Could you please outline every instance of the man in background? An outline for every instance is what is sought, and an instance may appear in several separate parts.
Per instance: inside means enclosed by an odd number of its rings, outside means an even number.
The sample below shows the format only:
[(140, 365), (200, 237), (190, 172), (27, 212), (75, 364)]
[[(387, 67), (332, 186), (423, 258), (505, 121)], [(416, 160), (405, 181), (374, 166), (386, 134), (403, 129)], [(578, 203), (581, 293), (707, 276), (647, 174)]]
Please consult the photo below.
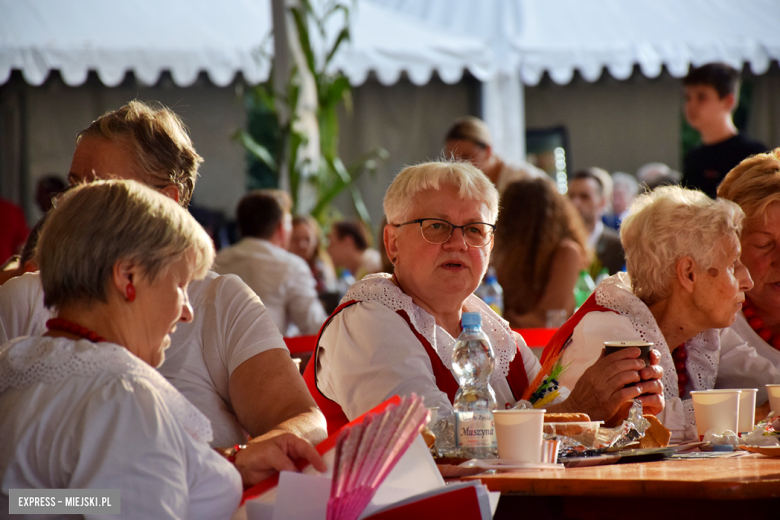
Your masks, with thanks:
[(292, 230), (291, 203), (289, 196), (284, 191), (267, 189), (250, 192), (240, 200), (237, 210), (237, 224), (243, 239), (237, 244), (220, 251), (215, 258), (215, 270), (220, 274), (236, 274), (258, 295), (282, 334), (287, 336), (299, 333), (306, 335), (316, 334), (326, 317), (316, 291), (316, 283), (308, 266), (303, 259), (287, 251)]
[(738, 104), (738, 96), (740, 83), (738, 70), (722, 63), (710, 63), (691, 70), (683, 81), (685, 89), (685, 116), (689, 124), (700, 133), (702, 144), (688, 153), (684, 159), (683, 186), (701, 190), (715, 199), (717, 187), (728, 172), (748, 156), (767, 151), (767, 147), (763, 144), (739, 134), (732, 120), (732, 115)]
[(581, 216), (589, 235), (588, 244), (595, 251), (596, 255), (589, 271), (594, 280), (605, 267), (611, 276), (621, 270), (625, 263), (624, 253), (618, 232), (603, 225), (602, 219), (607, 205), (607, 200), (604, 176), (609, 177), (608, 173), (597, 168), (591, 168), (576, 172), (568, 186), (568, 196)]
[(333, 224), (328, 237), (327, 251), (336, 268), (348, 271), (357, 281), (369, 274), (379, 272), (382, 268), (381, 256), (377, 250), (370, 248), (370, 236), (363, 224), (355, 220), (343, 220)]
[(481, 120), (472, 116), (465, 116), (457, 119), (453, 122), (445, 137), (445, 152), (446, 156), (470, 162), (490, 179), (501, 194), (510, 182), (519, 180), (538, 177), (549, 178), (543, 171), (528, 163), (524, 162), (512, 165), (505, 162), (493, 152), (491, 134), (486, 124)]

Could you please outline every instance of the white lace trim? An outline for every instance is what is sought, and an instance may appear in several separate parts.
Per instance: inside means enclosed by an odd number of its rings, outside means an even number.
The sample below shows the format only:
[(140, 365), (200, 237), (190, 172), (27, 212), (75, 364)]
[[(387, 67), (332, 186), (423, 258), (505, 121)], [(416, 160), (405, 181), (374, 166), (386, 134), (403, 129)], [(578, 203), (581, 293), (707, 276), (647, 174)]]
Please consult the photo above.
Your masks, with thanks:
[[(599, 305), (616, 311), (630, 320), (634, 328), (643, 340), (654, 343), (654, 348), (661, 353), (661, 365), (664, 370), (663, 381), (664, 393), (667, 398), (684, 397), (679, 395), (676, 369), (670, 350), (663, 335), (659, 329), (654, 317), (647, 306), (633, 294), (628, 273), (619, 273), (604, 280), (596, 289), (596, 301)], [(720, 343), (718, 329), (708, 329), (685, 342), (687, 355), (686, 368), (690, 379), (685, 396), (692, 390), (703, 390), (715, 388), (719, 362)], [(694, 414), (688, 414), (687, 410), (693, 408), (689, 398), (683, 400), (683, 406), (686, 410), (686, 415), (692, 420)]]
[[(445, 366), (451, 370), (452, 354), (456, 340), (445, 330), (436, 324), (435, 318), (413, 302), (411, 297), (404, 293), (392, 282), (392, 276), (385, 273), (378, 273), (365, 277), (351, 286), (341, 301), (342, 303), (353, 300), (362, 301), (375, 301), (395, 311), (403, 310), (408, 316), (413, 328), (426, 339), (435, 350)], [(509, 364), (513, 361), (517, 351), (517, 345), (508, 322), (499, 316), (478, 298), (472, 294), (464, 301), (464, 310), (472, 312), (480, 312), (482, 316), (482, 328), (488, 337), (495, 351), (495, 364), (491, 379), (491, 385), (506, 379), (509, 369)]]
[(212, 429), (209, 420), (159, 373), (121, 346), (110, 343), (95, 344), (86, 340), (75, 341), (59, 337), (23, 337), (10, 342), (0, 349), (0, 393), (9, 388), (26, 388), (38, 383), (50, 384), (74, 377), (92, 377), (106, 372), (120, 376), (127, 375), (143, 379), (152, 385), (168, 406), (174, 416), (195, 440), (209, 443), (212, 439)]

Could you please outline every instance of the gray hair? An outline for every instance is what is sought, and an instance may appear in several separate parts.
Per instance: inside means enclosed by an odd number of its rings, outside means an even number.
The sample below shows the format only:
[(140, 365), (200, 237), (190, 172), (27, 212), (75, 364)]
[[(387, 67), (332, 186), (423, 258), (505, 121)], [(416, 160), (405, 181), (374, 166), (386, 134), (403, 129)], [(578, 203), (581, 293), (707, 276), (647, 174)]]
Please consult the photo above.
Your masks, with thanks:
[(190, 259), (195, 278), (203, 278), (212, 264), (215, 255), (212, 240), (190, 214), (169, 198), (137, 182), (129, 180), (107, 180), (76, 186), (60, 199), (43, 227), (38, 244), (37, 255), (44, 292), (44, 304), (50, 308), (72, 303), (107, 302), (107, 288), (115, 264), (123, 259), (136, 262), (150, 282), (163, 275), (168, 267), (184, 257)]
[(640, 167), (637, 171), (636, 177), (640, 183), (644, 184), (647, 190), (652, 190), (659, 186), (679, 184), (682, 178), (682, 174), (672, 169), (664, 163), (656, 162), (648, 163)]
[(713, 200), (700, 191), (685, 189), (678, 186), (663, 186), (637, 197), (631, 206), (630, 213), (624, 220), (620, 229), (620, 236), (625, 251), (627, 270), (631, 278), (634, 294), (649, 305), (668, 297), (671, 291), (671, 280), (675, 278), (676, 262), (685, 255), (690, 255), (701, 270), (712, 267), (718, 256), (713, 255), (713, 247), (721, 237), (733, 237), (735, 246), (739, 245), (738, 238), (742, 228), (744, 213), (737, 204), (723, 199)]
[(478, 169), (468, 162), (448, 161), (437, 161), (424, 163), (404, 168), (393, 181), (387, 191), (384, 200), (384, 212), (389, 224), (397, 224), (406, 220), (411, 210), (413, 196), (427, 189), (439, 189), (444, 185), (452, 185), (458, 188), (458, 196), (462, 199), (471, 199), (486, 204), (489, 210), (488, 223), (494, 224), (498, 216), (498, 192), (490, 180)]
[(128, 146), (145, 183), (156, 188), (169, 185), (175, 185), (179, 193), (179, 203), (186, 208), (190, 202), (197, 178), (199, 165), (204, 161), (197, 153), (182, 121), (173, 111), (159, 104), (149, 104), (135, 100), (116, 110), (108, 112), (96, 120), (79, 134), (78, 138), (89, 137), (104, 139)]
[(638, 182), (634, 176), (623, 172), (615, 172), (612, 174), (613, 188), (613, 192), (622, 190), (631, 198), (637, 196), (639, 189)]

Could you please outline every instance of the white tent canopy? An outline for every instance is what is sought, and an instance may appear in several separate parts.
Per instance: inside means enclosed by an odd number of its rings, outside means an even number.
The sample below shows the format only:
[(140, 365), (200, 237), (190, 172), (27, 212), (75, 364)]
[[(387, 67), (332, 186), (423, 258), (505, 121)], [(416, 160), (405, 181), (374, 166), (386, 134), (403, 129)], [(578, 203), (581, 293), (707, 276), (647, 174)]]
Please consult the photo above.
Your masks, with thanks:
[[(344, 44), (332, 62), (332, 69), (343, 71), (353, 85), (361, 85), (371, 71), (375, 72), (378, 80), (386, 86), (397, 82), (402, 72), (406, 72), (411, 82), (417, 85), (427, 84), (435, 70), (443, 81), (451, 84), (460, 81), (466, 69), (479, 80), (484, 81), (493, 76), (494, 62), (493, 53), (484, 41), (470, 36), (455, 35), (445, 28), (435, 28), (417, 18), (383, 8), (368, 2), (357, 2), (352, 12), (351, 41)], [(329, 34), (334, 38), (339, 28), (331, 25)]]
[(493, 132), (496, 150), (511, 161), (524, 157), (524, 108), (522, 83), (533, 86), (539, 83), (546, 71), (557, 84), (569, 84), (577, 70), (586, 81), (597, 81), (605, 67), (616, 79), (628, 79), (635, 65), (648, 77), (657, 77), (664, 67), (676, 78), (687, 74), (689, 67), (715, 61), (727, 62), (738, 68), (747, 63), (753, 72), (760, 74), (767, 70), (771, 61), (780, 59), (780, 0), (478, 0), (367, 0), (460, 34), (479, 38), (488, 43), (496, 56), (497, 75), (485, 84), (483, 99), (483, 116)]
[(90, 70), (96, 71), (101, 81), (108, 86), (117, 86), (131, 70), (143, 84), (155, 84), (163, 71), (169, 71), (178, 86), (189, 86), (196, 80), (199, 72), (206, 71), (214, 84), (221, 86), (229, 84), (239, 70), (251, 84), (267, 79), (270, 69), (270, 62), (258, 55), (257, 50), (270, 29), (270, 3), (251, 0), (135, 0), (131, 2), (108, 2), (101, 0), (24, 0), (0, 0), (0, 84), (7, 82), (12, 69), (20, 69), (26, 81), (33, 85), (42, 85), (51, 70), (58, 70), (66, 84), (76, 86), (84, 83)]
[[(135, 0), (131, 2), (107, 2), (103, 0), (0, 0), (0, 84), (7, 82), (13, 69), (21, 70), (26, 81), (33, 85), (42, 85), (51, 70), (58, 70), (66, 84), (76, 86), (85, 83), (89, 70), (94, 70), (106, 86), (117, 86), (131, 70), (143, 84), (155, 84), (163, 71), (170, 71), (175, 83), (183, 87), (191, 85), (204, 70), (215, 85), (224, 86), (230, 83), (239, 71), (250, 84), (265, 81), (271, 72), (268, 53), (259, 52), (262, 46), (272, 52), (270, 0)], [(352, 16), (352, 39), (333, 60), (332, 69), (344, 71), (353, 85), (362, 84), (373, 70), (383, 84), (394, 84), (404, 71), (415, 84), (426, 84), (435, 70), (445, 82), (459, 82), (465, 68), (481, 80), (491, 76), (494, 59), (487, 45), (476, 39), (449, 36), (445, 30), (433, 29), (420, 20), (360, 1)], [(335, 38), (340, 28), (335, 21), (328, 37)]]
[(605, 67), (616, 79), (627, 79), (636, 64), (647, 77), (658, 77), (664, 65), (675, 78), (684, 76), (690, 66), (721, 60), (738, 68), (747, 63), (756, 74), (764, 73), (772, 60), (780, 60), (780, 1), (771, 0), (479, 0), (369, 0), (375, 3), (466, 35), (482, 39), (490, 45), (496, 56), (498, 70), (507, 73), (519, 73), (524, 83), (536, 86), (546, 70), (555, 83), (564, 84), (570, 82), (576, 69), (588, 81), (597, 81)]
[(635, 64), (646, 77), (657, 77), (664, 67), (675, 77), (685, 77), (691, 64), (696, 66), (711, 62), (727, 62), (739, 70), (746, 63), (756, 75), (766, 72), (772, 60), (780, 59), (780, 3), (776, 0), (652, 0), (628, 3), (624, 0), (600, 0), (596, 3), (577, 0), (547, 0), (543, 2), (523, 1), (523, 28), (510, 42), (519, 57), (518, 64), (522, 80), (529, 85), (537, 84), (546, 70), (557, 84), (569, 83), (577, 69), (585, 80), (592, 82), (599, 78), (605, 67), (614, 78), (622, 80), (630, 76)]

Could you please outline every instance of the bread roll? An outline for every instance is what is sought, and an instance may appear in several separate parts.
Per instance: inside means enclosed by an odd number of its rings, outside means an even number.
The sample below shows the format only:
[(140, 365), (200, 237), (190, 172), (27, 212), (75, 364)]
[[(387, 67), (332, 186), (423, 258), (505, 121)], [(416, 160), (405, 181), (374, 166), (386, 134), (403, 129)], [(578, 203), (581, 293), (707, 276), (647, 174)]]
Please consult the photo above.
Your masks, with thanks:
[(660, 421), (653, 415), (644, 415), (642, 416), (650, 422), (650, 427), (645, 430), (645, 436), (640, 441), (640, 448), (647, 448), (664, 447), (668, 446), (671, 436), (670, 430), (666, 429)]
[(544, 413), (544, 422), (547, 423), (551, 422), (555, 423), (562, 422), (589, 422), (590, 418), (587, 414), (581, 413)]

